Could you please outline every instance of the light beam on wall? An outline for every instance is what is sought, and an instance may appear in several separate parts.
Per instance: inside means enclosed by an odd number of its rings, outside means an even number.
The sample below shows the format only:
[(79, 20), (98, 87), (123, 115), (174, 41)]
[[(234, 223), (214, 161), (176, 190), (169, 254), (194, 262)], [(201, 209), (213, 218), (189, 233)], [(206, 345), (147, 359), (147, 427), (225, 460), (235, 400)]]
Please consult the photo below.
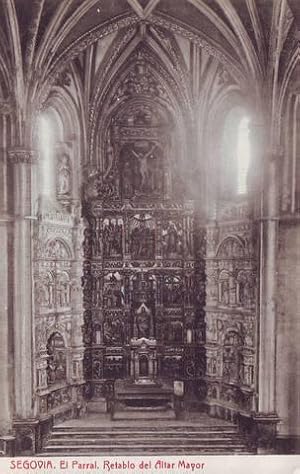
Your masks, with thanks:
[(247, 179), (248, 171), (250, 163), (251, 151), (251, 147), (249, 133), (249, 125), (250, 121), (249, 117), (243, 117), (239, 125), (238, 131), (237, 152), (237, 190), (239, 195), (243, 195), (247, 193)]
[(43, 195), (50, 197), (55, 192), (53, 184), (54, 180), (53, 171), (53, 152), (54, 140), (52, 124), (50, 119), (47, 116), (43, 115), (39, 117), (38, 132), (39, 140), (40, 162), (41, 186), (41, 191)]

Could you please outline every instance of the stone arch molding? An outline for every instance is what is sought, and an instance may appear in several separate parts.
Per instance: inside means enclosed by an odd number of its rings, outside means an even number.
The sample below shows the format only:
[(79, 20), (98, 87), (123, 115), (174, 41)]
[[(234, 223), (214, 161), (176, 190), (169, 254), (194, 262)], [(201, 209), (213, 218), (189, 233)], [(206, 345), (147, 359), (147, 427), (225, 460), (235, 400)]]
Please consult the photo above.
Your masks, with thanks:
[(51, 336), (52, 336), (57, 333), (62, 337), (64, 341), (65, 347), (67, 350), (71, 345), (71, 337), (66, 328), (64, 324), (58, 323), (54, 323), (56, 324), (53, 324), (47, 328), (44, 334), (45, 339), (45, 343), (47, 346), (47, 343)]
[[(137, 15), (130, 12), (129, 14), (100, 25), (84, 34), (79, 37), (58, 56), (55, 59), (48, 70), (48, 83), (41, 93), (41, 103), (47, 92), (48, 88), (54, 83), (56, 79), (64, 68), (66, 63), (68, 63), (77, 57), (87, 48), (102, 38), (121, 29), (126, 29), (133, 31), (141, 22)], [(247, 74), (243, 69), (240, 63), (225, 51), (208, 41), (201, 32), (197, 32), (193, 29), (184, 24), (180, 24), (170, 17), (162, 17), (153, 13), (147, 20), (147, 24), (162, 27), (173, 33), (178, 34), (196, 44), (203, 49), (210, 55), (218, 60), (236, 78), (237, 82), (243, 83), (247, 83)]]
[(123, 52), (103, 78), (98, 76), (98, 82), (94, 92), (94, 98), (91, 105), (90, 120), (90, 147), (89, 151), (90, 161), (95, 162), (96, 144), (101, 143), (100, 153), (103, 158), (105, 142), (105, 134), (112, 118), (128, 101), (140, 99), (151, 102), (155, 102), (157, 106), (168, 111), (173, 118), (177, 117), (181, 118), (182, 129), (187, 116), (191, 117), (191, 108), (190, 99), (184, 83), (171, 60), (165, 55), (168, 68), (162, 62), (157, 51), (145, 36), (138, 44), (126, 45)]
[(216, 257), (221, 258), (242, 258), (246, 257), (246, 251), (245, 244), (244, 240), (240, 237), (236, 235), (229, 235), (224, 238), (220, 243), (217, 248)]
[[(99, 96), (95, 95), (91, 116), (90, 155), (84, 171), (86, 185), (84, 190), (85, 198), (116, 199), (141, 193), (143, 189), (135, 189), (131, 192), (125, 193), (121, 181), (121, 150), (124, 144), (131, 145), (135, 148), (144, 141), (147, 145), (135, 163), (135, 168), (142, 166), (142, 155), (147, 158), (153, 144), (164, 162), (164, 167), (159, 167), (154, 164), (161, 158), (157, 155), (151, 166), (151, 178), (148, 185), (158, 195), (164, 192), (169, 196), (172, 191), (172, 184), (166, 173), (170, 157), (176, 164), (173, 171), (175, 176), (181, 176), (179, 168), (184, 169), (182, 158), (186, 155), (188, 128), (188, 122), (187, 117), (189, 113), (186, 99), (181, 92), (180, 81), (172, 77), (156, 54), (147, 43), (142, 43), (132, 52), (127, 54), (128, 61), (120, 64), (115, 68), (114, 75), (110, 74), (109, 86), (105, 83)], [(154, 123), (132, 124), (122, 123), (122, 114), (132, 108), (148, 108), (153, 117), (156, 113), (158, 117)], [(142, 172), (135, 170), (135, 176)], [(144, 113), (144, 119), (148, 112)]]
[[(115, 151), (112, 145), (113, 140), (121, 129), (125, 130), (126, 126), (125, 120), (123, 120), (123, 116), (130, 115), (133, 117), (139, 113), (147, 113), (157, 122), (153, 124), (156, 128), (162, 127), (162, 129), (168, 128), (172, 128), (173, 123), (173, 119), (168, 109), (164, 107), (161, 103), (154, 103), (153, 99), (149, 97), (134, 97), (131, 99), (125, 100), (123, 103), (119, 104), (110, 111), (104, 127), (100, 126), (100, 132), (97, 140), (96, 157), (97, 163), (101, 166), (102, 162), (104, 178), (108, 176), (116, 164), (116, 160)], [(158, 140), (155, 146), (162, 151), (162, 144)]]
[(51, 237), (46, 241), (45, 246), (45, 257), (48, 258), (61, 260), (68, 260), (73, 258), (73, 253), (71, 248), (67, 242), (64, 239), (60, 237)]
[(37, 354), (42, 354), (46, 352), (47, 348), (47, 343), (50, 338), (53, 334), (58, 333), (62, 336), (66, 349), (68, 349), (71, 345), (71, 336), (68, 332), (66, 326), (58, 322), (53, 324), (47, 325), (46, 324), (41, 327), (36, 328), (37, 333), (36, 337), (37, 345)]

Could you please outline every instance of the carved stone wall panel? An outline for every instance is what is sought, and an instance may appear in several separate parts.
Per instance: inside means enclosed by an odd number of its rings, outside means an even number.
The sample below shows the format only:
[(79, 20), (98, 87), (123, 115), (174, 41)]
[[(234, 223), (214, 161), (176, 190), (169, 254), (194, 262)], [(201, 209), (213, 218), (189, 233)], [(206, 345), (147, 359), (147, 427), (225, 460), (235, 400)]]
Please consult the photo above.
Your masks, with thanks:
[(36, 391), (41, 408), (46, 412), (59, 409), (73, 401), (72, 390), (70, 384), (81, 384), (83, 379), (83, 358), (81, 325), (82, 327), (82, 292), (80, 278), (82, 265), (81, 258), (81, 252), (78, 245), (82, 232), (82, 227), (77, 215), (56, 211), (46, 213), (39, 209), (39, 217), (34, 226), (34, 288), (35, 332), (37, 383)]
[[(219, 387), (217, 391), (218, 395), (216, 397), (221, 404), (236, 406), (245, 409), (250, 406), (252, 410), (252, 403), (255, 392), (255, 342), (256, 338), (255, 327), (255, 314), (251, 314), (245, 315), (241, 313), (237, 312), (233, 314), (229, 312), (214, 312), (208, 311), (206, 315), (206, 345), (207, 367), (207, 377), (219, 383), (213, 387)], [(233, 393), (230, 395), (226, 384), (230, 384)]]
[(143, 260), (152, 259), (155, 257), (155, 223), (153, 217), (149, 214), (137, 214), (131, 219), (130, 226), (130, 252), (132, 259), (139, 259)]
[(103, 255), (105, 259), (122, 258), (124, 250), (123, 240), (124, 238), (124, 223), (122, 217), (105, 217), (103, 221), (103, 235), (99, 236), (99, 241), (102, 240), (103, 242)]
[(180, 276), (170, 275), (164, 276), (163, 291), (163, 303), (165, 307), (179, 306), (181, 307), (183, 303), (184, 299), (184, 283)]
[(161, 237), (162, 243), (162, 250), (163, 258), (169, 259), (172, 258), (177, 259), (183, 257), (184, 247), (184, 241), (183, 226), (182, 222), (173, 220), (168, 220), (162, 223), (162, 233)]
[(208, 227), (207, 234), (206, 283), (206, 317), (207, 378), (215, 382), (209, 389), (209, 397), (216, 400), (220, 405), (235, 407), (245, 410), (252, 410), (256, 391), (255, 382), (256, 332), (257, 317), (256, 313), (257, 299), (256, 289), (258, 282), (257, 248), (255, 246), (257, 231), (255, 224), (246, 221), (247, 217), (238, 215), (224, 216), (221, 224)]
[[(203, 378), (205, 363), (200, 362), (194, 368), (192, 359), (199, 356), (203, 361), (203, 354), (197, 351), (205, 342), (204, 310), (206, 293), (203, 289), (204, 265), (197, 264), (197, 251), (195, 239), (195, 215), (194, 203), (185, 199), (184, 179), (179, 161), (182, 149), (181, 130), (177, 127), (183, 118), (173, 113), (177, 106), (169, 95), (166, 73), (159, 64), (155, 64), (148, 51), (139, 48), (141, 52), (134, 52), (118, 78), (112, 82), (101, 105), (101, 114), (92, 126), (96, 130), (93, 163), (86, 166), (83, 189), (83, 213), (85, 220), (85, 227), (83, 244), (85, 259), (82, 278), (84, 314), (83, 335), (87, 360), (94, 368), (86, 371), (86, 375), (95, 387), (102, 383), (100, 378), (95, 382), (95, 371), (101, 375), (103, 381), (128, 376), (129, 372), (128, 346), (133, 338), (153, 338), (157, 341), (158, 375), (167, 378), (182, 377), (186, 379), (199, 380)], [(184, 346), (193, 346), (184, 362)], [(99, 352), (104, 349), (104, 353), (100, 371)], [(205, 246), (201, 243), (201, 259), (205, 258)], [(96, 282), (100, 276), (101, 284)]]

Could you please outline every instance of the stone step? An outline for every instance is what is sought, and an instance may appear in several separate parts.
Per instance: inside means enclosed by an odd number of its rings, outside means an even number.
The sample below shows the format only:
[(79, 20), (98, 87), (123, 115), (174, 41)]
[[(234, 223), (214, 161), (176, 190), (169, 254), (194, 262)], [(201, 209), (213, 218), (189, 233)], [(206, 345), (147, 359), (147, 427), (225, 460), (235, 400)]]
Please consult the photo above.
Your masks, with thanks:
[(169, 405), (165, 405), (149, 406), (148, 407), (146, 403), (141, 404), (143, 405), (126, 405), (128, 404), (123, 405), (119, 404), (115, 407), (115, 411), (144, 411), (151, 412), (164, 411), (172, 409)]
[(133, 417), (137, 420), (168, 420), (172, 419), (175, 420), (176, 418), (175, 411), (166, 409), (154, 410), (150, 410), (148, 411), (144, 409), (137, 410), (137, 409), (130, 407), (130, 409), (122, 410), (114, 412), (112, 416), (112, 420), (126, 420), (130, 421)]
[(146, 390), (148, 391), (142, 390), (138, 390), (140, 391), (128, 391), (116, 394), (114, 399), (129, 398), (136, 398), (138, 397), (143, 398), (147, 397), (148, 398), (161, 398), (168, 399), (173, 398), (173, 393), (168, 391), (154, 391)]
[[(155, 431), (139, 430), (141, 431), (130, 431), (130, 438), (136, 438), (134, 437), (140, 438), (141, 436), (158, 437), (180, 438), (181, 437), (196, 437), (198, 438), (202, 436), (212, 438), (220, 436), (225, 437), (240, 437), (239, 434), (232, 430), (224, 431), (207, 431), (199, 430), (182, 432), (164, 431), (159, 430)], [(52, 438), (62, 439), (64, 437), (71, 438), (84, 437), (86, 438), (91, 437), (95, 438), (119, 437), (123, 437), (128, 438), (128, 431), (104, 431), (106, 432), (98, 431), (59, 431), (53, 430)]]
[(175, 453), (183, 452), (186, 454), (191, 454), (192, 452), (196, 454), (203, 453), (225, 453), (229, 454), (250, 452), (248, 448), (243, 444), (235, 444), (229, 445), (225, 443), (215, 446), (199, 443), (192, 446), (177, 445), (167, 445), (159, 443), (154, 444), (152, 442), (151, 445), (146, 444), (142, 444), (138, 446), (130, 447), (126, 444), (116, 446), (115, 444), (107, 445), (97, 445), (89, 444), (82, 446), (76, 444), (72, 445), (60, 444), (62, 445), (47, 445), (44, 449), (44, 454), (53, 453), (57, 454), (58, 456), (62, 454), (73, 453), (79, 456), (79, 453), (87, 454), (94, 454), (101, 455), (109, 453), (111, 454), (126, 453), (131, 455), (145, 453)]
[[(159, 437), (159, 441), (161, 445), (174, 446), (185, 446), (196, 445), (200, 442), (204, 445), (209, 445), (213, 444), (215, 446), (226, 443), (228, 447), (238, 444), (242, 444), (239, 439), (225, 438), (205, 438), (197, 439), (199, 438), (174, 439)], [(76, 444), (81, 446), (90, 445), (101, 445), (105, 446), (107, 445), (111, 445), (112, 441), (110, 438), (106, 439), (78, 438), (76, 440), (72, 438), (70, 439), (65, 438), (64, 440), (58, 439), (50, 439), (48, 446), (56, 446), (62, 443), (65, 445), (72, 445)], [(157, 441), (153, 438), (147, 438), (143, 437), (134, 441), (135, 446), (146, 445), (152, 445)], [(126, 440), (122, 439), (114, 439), (113, 441), (115, 446), (121, 445), (125, 445), (129, 446), (133, 444), (131, 439)]]
[(98, 426), (81, 427), (75, 426), (66, 426), (62, 425), (53, 427), (53, 433), (65, 432), (68, 433), (77, 432), (84, 433), (88, 432), (93, 433), (109, 433), (120, 432), (129, 433), (135, 432), (139, 434), (144, 431), (157, 433), (158, 432), (168, 432), (177, 433), (195, 432), (199, 433), (216, 432), (232, 432), (237, 433), (236, 427), (233, 425), (196, 425), (180, 424), (180, 425), (164, 423), (162, 427), (146, 425), (147, 424), (139, 425), (134, 425), (131, 420), (131, 425), (113, 423), (112, 425), (98, 427)]

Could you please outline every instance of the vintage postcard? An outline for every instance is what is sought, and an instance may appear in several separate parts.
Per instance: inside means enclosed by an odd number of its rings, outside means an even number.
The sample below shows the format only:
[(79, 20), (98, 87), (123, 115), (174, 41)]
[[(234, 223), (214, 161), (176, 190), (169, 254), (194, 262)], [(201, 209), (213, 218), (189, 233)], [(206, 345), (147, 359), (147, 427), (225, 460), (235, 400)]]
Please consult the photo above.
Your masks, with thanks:
[(0, 471), (60, 473), (248, 473), (252, 472), (300, 474), (300, 81), (300, 7), (298, 0), (0, 0), (0, 423)]

